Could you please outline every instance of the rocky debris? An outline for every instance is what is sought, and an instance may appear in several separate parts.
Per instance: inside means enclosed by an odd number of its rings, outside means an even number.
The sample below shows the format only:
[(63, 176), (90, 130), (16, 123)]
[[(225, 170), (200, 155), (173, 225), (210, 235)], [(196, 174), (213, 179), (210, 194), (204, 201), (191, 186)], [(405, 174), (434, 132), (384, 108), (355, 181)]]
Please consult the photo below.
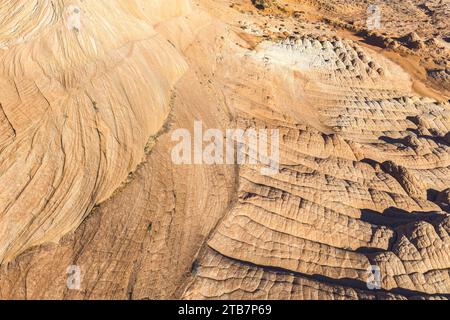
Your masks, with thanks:
[(424, 43), (423, 39), (415, 32), (412, 32), (407, 35), (401, 38), (400, 40), (405, 43), (406, 46), (411, 49), (419, 49), (423, 48), (425, 44)]
[[(368, 21), (372, 21), (368, 12), (367, 2), (353, 2), (349, 4), (344, 0), (314, 0), (315, 7), (324, 16), (323, 21), (338, 28), (343, 28), (364, 38), (367, 43), (394, 51), (405, 57), (410, 56), (420, 59), (414, 63), (426, 69), (437, 67), (446, 68), (450, 59), (450, 53), (447, 39), (448, 35), (448, 14), (450, 7), (448, 3), (440, 1), (430, 1), (426, 3), (418, 0), (379, 5), (379, 9), (382, 11), (380, 24), (375, 28), (368, 25)], [(435, 90), (445, 93), (444, 96), (450, 96), (450, 87), (447, 81), (442, 81), (441, 77), (434, 78), (429, 76), (430, 83)], [(376, 19), (376, 15), (371, 17)]]
[(262, 10), (270, 8), (273, 4), (273, 1), (271, 0), (252, 0), (253, 5), (258, 9)]
[(428, 46), (438, 46), (440, 45), (438, 40), (435, 38), (431, 38), (427, 40), (426, 39), (425, 44)]
[(431, 69), (427, 71), (429, 77), (436, 81), (440, 83), (446, 88), (450, 89), (450, 68), (434, 68), (436, 69)]

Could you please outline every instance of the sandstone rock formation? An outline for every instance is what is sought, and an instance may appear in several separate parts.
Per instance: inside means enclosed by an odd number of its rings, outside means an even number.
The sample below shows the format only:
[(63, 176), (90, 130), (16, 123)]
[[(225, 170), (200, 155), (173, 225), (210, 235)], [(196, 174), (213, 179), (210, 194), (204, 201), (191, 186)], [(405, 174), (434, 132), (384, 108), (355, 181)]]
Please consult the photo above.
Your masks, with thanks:
[[(448, 299), (450, 295), (450, 220), (448, 191), (450, 186), (450, 110), (444, 82), (429, 83), (410, 69), (411, 58), (388, 53), (330, 22), (329, 16), (334, 9), (341, 20), (362, 11), (363, 0), (346, 7), (343, 1), (275, 1), (262, 11), (252, 1), (206, 0), (114, 0), (54, 1), (4, 0), (0, 7), (0, 203), (0, 299)], [(181, 127), (193, 131), (194, 121), (200, 120), (206, 128), (271, 128), (280, 130), (280, 171), (274, 175), (263, 175), (260, 165), (175, 165), (171, 159), (172, 133)], [(82, 276), (80, 289), (67, 288), (67, 267), (79, 266)], [(380, 271), (380, 288), (371, 291), (367, 284), (373, 265)], [(385, 9), (394, 13), (402, 4), (394, 4)], [(425, 7), (419, 1), (412, 1), (422, 13)], [(447, 48), (438, 57), (449, 55)]]

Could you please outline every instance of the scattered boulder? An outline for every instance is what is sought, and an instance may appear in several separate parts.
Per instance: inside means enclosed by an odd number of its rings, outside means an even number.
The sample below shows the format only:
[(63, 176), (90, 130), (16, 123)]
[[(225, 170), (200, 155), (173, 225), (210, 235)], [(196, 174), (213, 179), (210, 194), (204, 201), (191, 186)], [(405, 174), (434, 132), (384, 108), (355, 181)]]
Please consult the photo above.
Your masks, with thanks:
[(413, 49), (420, 49), (424, 47), (425, 45), (423, 40), (416, 32), (412, 32), (410, 33), (401, 39), (405, 44), (408, 48)]
[(263, 10), (271, 7), (272, 5), (272, 1), (268, 0), (252, 0), (253, 5), (258, 9)]

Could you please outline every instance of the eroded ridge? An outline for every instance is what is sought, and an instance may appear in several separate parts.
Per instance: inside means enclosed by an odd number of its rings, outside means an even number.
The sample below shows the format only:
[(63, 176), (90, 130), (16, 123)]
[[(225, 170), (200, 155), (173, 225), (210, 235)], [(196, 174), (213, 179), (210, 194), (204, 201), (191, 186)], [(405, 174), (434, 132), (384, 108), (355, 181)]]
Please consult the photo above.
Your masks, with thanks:
[[(294, 121), (273, 121), (282, 116), (258, 117), (259, 125), (275, 124), (281, 129), (283, 154), (280, 173), (274, 176), (262, 176), (257, 169), (247, 166), (240, 169), (239, 201), (220, 225), (208, 243), (216, 253), (208, 253), (200, 260), (199, 273), (185, 294), (186, 297), (250, 297), (252, 292), (258, 297), (278, 297), (277, 284), (289, 278), (293, 296), (299, 298), (312, 292), (319, 297), (340, 297), (339, 293), (332, 293), (321, 287), (364, 289), (370, 267), (375, 265), (381, 268), (383, 296), (388, 299), (394, 292), (408, 298), (448, 295), (450, 289), (449, 266), (449, 215), (434, 202), (436, 196), (433, 192), (444, 192), (449, 184), (449, 147), (446, 137), (450, 124), (448, 105), (415, 96), (410, 90), (408, 76), (389, 61), (350, 42), (306, 37), (298, 40), (291, 39), (277, 44), (263, 43), (255, 58), (262, 59), (269, 69), (278, 64), (293, 72), (300, 72), (303, 83), (308, 83), (309, 87), (300, 89), (306, 101), (313, 101), (322, 126), (311, 127), (311, 120), (297, 116)], [(229, 258), (244, 262), (242, 266), (217, 256), (217, 252)], [(313, 282), (316, 290), (297, 291)], [(351, 290), (347, 294), (354, 297), (368, 294)], [(244, 113), (242, 122), (247, 123), (255, 120)], [(404, 82), (393, 81), (396, 76), (404, 76)], [(327, 127), (327, 132), (315, 129)], [(253, 291), (247, 288), (253, 283)]]

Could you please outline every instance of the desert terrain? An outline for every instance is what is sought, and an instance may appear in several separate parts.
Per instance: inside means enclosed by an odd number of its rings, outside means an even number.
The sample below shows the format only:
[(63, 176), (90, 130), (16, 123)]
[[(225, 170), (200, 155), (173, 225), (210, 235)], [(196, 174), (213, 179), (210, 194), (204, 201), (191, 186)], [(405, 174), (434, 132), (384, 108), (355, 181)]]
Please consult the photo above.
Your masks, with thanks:
[[(443, 0), (375, 1), (305, 0), (0, 0), (0, 299), (281, 299), (285, 300), (372, 299), (450, 299), (450, 57), (449, 1)], [(262, 164), (178, 164), (173, 162), (174, 132), (180, 129), (194, 130), (195, 122), (201, 121), (204, 129), (279, 130), (279, 171), (275, 174), (263, 174)], [(81, 274), (76, 289), (67, 283), (74, 266)], [(370, 287), (373, 269), (378, 277), (375, 287)], [(245, 149), (250, 157), (253, 145)]]

